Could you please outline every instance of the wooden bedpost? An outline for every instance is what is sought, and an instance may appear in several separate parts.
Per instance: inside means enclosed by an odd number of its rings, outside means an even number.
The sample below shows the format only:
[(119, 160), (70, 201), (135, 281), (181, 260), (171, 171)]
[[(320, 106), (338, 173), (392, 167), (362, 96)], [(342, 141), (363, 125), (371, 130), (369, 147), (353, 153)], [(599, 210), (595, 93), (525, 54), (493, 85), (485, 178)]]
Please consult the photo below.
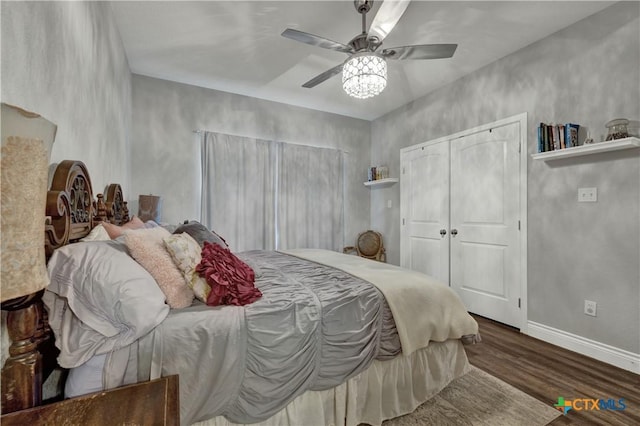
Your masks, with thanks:
[(128, 203), (129, 202), (125, 201), (122, 203), (124, 204), (123, 209), (123, 219), (122, 217), (123, 223), (125, 223), (129, 222), (130, 218), (129, 214)]
[(8, 311), (7, 320), (7, 329), (11, 342), (9, 349), (10, 356), (7, 360), (2, 371), (2, 414), (33, 407), (42, 404), (42, 357), (37, 349), (36, 334), (39, 322), (38, 302), (43, 292), (39, 292), (28, 296), (10, 300), (2, 303), (2, 309)]
[(96, 208), (96, 216), (94, 217), (94, 221), (101, 222), (99, 221), (105, 222), (109, 222), (108, 217), (109, 213), (105, 204), (103, 194), (98, 194), (97, 196), (96, 205), (95, 210)]

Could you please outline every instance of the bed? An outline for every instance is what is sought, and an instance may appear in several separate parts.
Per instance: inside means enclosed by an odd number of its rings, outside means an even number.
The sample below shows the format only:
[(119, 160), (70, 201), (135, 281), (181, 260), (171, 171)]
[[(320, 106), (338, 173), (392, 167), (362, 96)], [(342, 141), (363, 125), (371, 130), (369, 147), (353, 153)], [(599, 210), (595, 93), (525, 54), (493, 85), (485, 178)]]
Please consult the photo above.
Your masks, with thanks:
[[(376, 424), (410, 412), (470, 369), (463, 345), (479, 341), (477, 325), (452, 290), (424, 275), (387, 264), (327, 250), (305, 249), (228, 253), (235, 261), (250, 268), (255, 283), (254, 296), (248, 304), (210, 306), (195, 280), (194, 259), (176, 249), (196, 235), (182, 238), (186, 232), (172, 233), (157, 224), (132, 225), (121, 188), (114, 183), (94, 200), (89, 175), (83, 163), (69, 160), (59, 165), (51, 189), (56, 193), (47, 209), (47, 250), (51, 283), (42, 297), (46, 306), (43, 329), (53, 331), (57, 349), (56, 364), (69, 371), (65, 396), (70, 397), (178, 374), (179, 378), (181, 424), (222, 425), (241, 424), (340, 425)], [(204, 246), (216, 247), (218, 257), (225, 247), (210, 240)], [(160, 236), (166, 250), (156, 251)]]

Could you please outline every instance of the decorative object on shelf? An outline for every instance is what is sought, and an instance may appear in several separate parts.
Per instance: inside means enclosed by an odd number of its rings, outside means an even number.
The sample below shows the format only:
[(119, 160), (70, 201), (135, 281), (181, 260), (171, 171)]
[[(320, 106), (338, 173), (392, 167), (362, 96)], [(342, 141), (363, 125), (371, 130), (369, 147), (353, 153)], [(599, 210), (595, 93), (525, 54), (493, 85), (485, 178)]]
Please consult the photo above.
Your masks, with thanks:
[(162, 197), (150, 194), (148, 195), (139, 195), (139, 204), (138, 217), (144, 222), (151, 220), (155, 221), (156, 223), (160, 223), (162, 214)]
[(388, 166), (383, 165), (378, 167), (378, 174), (377, 179), (385, 179), (389, 178), (389, 171)]
[(621, 139), (629, 137), (628, 129), (629, 119), (619, 118), (608, 121), (605, 126), (608, 130), (606, 141)]
[[(0, 181), (1, 209), (0, 275), (2, 309), (7, 311), (7, 331), (10, 338), (9, 357), (4, 364), (2, 372), (2, 412), (6, 413), (32, 407), (41, 404), (42, 357), (36, 348), (40, 340), (36, 337), (41, 324), (36, 305), (40, 303), (41, 292), (49, 283), (47, 271), (44, 242), (49, 158), (56, 133), (57, 126), (37, 114), (2, 103), (1, 110), (1, 177)], [(31, 171), (27, 177), (24, 173), (25, 169)]]
[(389, 178), (389, 170), (388, 166), (384, 165), (380, 165), (382, 166), (374, 166), (369, 168), (368, 173), (368, 181), (373, 181), (378, 180), (385, 179)]
[(591, 137), (590, 132), (587, 132), (587, 136), (583, 144), (586, 145), (593, 144), (594, 142), (593, 138)]

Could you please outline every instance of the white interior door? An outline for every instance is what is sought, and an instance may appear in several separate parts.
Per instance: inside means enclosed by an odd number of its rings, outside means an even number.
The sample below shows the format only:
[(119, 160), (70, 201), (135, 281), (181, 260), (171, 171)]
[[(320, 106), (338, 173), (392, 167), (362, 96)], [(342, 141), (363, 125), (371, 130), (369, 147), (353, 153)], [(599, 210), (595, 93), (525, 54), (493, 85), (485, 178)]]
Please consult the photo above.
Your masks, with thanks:
[(453, 140), (451, 144), (451, 247), (451, 285), (461, 297), (469, 311), (520, 328), (521, 316), (519, 308), (520, 288), (520, 242), (519, 238), (520, 202), (520, 123), (516, 122), (476, 133)]
[(401, 153), (402, 180), (401, 187), (401, 216), (403, 222), (401, 226), (401, 266), (427, 274), (449, 285), (449, 240), (448, 236), (449, 222), (449, 144), (447, 140), (438, 143), (428, 144)]

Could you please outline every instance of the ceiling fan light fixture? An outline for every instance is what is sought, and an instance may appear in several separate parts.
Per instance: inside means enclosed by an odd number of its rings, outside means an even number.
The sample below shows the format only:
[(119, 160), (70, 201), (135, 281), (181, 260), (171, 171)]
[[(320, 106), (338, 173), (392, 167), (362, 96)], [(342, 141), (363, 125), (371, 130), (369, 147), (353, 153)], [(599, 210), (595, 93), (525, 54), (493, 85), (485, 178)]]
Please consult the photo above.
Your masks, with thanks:
[(370, 52), (354, 53), (343, 65), (343, 74), (342, 76), (343, 88), (348, 95), (360, 99), (364, 99), (375, 96), (381, 93), (386, 86), (387, 80), (387, 66), (385, 58), (377, 54)]

